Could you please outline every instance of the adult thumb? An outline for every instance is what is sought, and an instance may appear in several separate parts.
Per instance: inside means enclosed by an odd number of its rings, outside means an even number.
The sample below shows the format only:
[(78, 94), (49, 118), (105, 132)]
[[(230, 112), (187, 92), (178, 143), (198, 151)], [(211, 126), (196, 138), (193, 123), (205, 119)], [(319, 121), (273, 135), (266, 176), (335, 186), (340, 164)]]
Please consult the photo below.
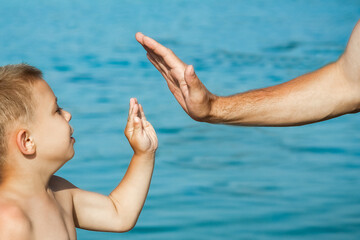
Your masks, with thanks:
[(201, 85), (201, 83), (199, 79), (195, 73), (194, 68), (192, 65), (188, 65), (185, 70), (184, 77), (185, 80), (188, 86), (189, 90), (190, 91), (195, 88), (195, 89), (200, 87)]

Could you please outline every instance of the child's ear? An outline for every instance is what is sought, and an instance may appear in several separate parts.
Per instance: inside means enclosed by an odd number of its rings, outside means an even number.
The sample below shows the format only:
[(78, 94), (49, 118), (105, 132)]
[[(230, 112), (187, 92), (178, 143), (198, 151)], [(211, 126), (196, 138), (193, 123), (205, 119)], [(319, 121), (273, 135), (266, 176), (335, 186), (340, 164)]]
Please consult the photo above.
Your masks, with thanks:
[(32, 136), (31, 136), (27, 130), (23, 129), (21, 129), (17, 134), (16, 140), (19, 150), (25, 155), (33, 155), (36, 151), (36, 146)]

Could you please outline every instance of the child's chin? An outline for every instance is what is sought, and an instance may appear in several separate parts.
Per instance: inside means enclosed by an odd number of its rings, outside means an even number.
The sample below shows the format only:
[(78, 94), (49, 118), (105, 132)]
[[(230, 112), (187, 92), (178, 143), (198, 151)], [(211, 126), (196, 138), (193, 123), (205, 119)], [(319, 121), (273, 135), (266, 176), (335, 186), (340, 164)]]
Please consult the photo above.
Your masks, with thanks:
[(75, 155), (75, 151), (76, 150), (72, 149), (72, 154), (71, 152), (66, 160), (67, 161), (71, 160), (74, 156)]
[(73, 152), (69, 160), (73, 158), (75, 154), (75, 150), (73, 150)]

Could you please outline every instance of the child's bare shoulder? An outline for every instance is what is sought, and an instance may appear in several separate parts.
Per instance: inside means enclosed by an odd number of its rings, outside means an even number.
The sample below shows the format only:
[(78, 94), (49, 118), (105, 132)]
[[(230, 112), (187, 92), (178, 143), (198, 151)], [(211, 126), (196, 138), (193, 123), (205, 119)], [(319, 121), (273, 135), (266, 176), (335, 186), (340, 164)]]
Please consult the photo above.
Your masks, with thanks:
[(77, 187), (65, 179), (55, 175), (53, 175), (50, 180), (49, 185), (53, 192), (58, 192), (66, 190), (76, 189)]
[(77, 189), (79, 189), (78, 188), (68, 181), (63, 178), (53, 175), (50, 180), (49, 182), (49, 186), (54, 195), (56, 200), (57, 200), (58, 204), (60, 204), (64, 210), (70, 214), (73, 210), (73, 191)]
[(0, 239), (29, 239), (31, 234), (31, 224), (30, 220), (23, 210), (15, 203), (8, 201), (4, 200), (0, 200)]

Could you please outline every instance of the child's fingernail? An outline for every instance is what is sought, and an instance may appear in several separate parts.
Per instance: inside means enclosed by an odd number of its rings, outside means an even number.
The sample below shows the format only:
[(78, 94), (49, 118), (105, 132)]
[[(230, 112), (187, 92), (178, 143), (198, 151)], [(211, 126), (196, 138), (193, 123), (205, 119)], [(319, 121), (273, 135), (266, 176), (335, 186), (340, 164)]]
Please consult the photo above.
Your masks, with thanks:
[(136, 123), (140, 122), (140, 119), (137, 117), (136, 116), (134, 120)]

